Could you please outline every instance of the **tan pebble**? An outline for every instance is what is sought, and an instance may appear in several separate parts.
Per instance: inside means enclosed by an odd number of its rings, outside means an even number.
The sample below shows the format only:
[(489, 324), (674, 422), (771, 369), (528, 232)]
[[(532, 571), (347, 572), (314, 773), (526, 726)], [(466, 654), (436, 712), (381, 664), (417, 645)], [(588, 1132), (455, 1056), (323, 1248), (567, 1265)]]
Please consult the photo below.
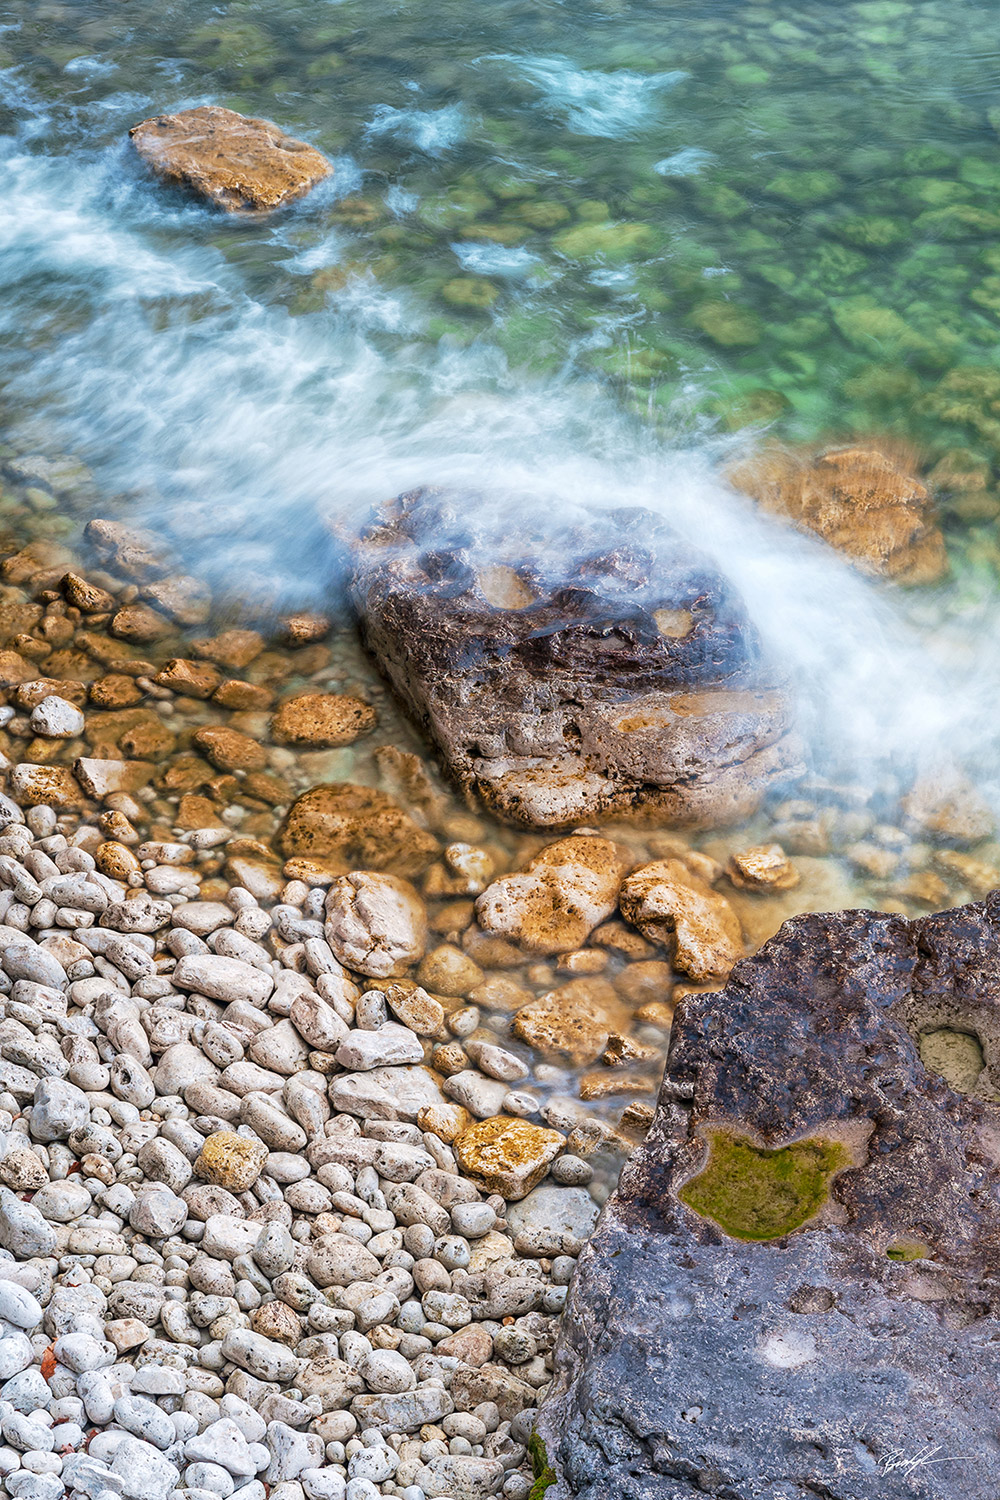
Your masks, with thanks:
[(668, 1032), (672, 1025), (674, 1006), (664, 1001), (653, 1001), (645, 1004), (636, 1012), (636, 1020), (644, 1024), (657, 1026)]
[(443, 1103), (424, 1106), (418, 1111), (417, 1124), (421, 1130), (430, 1132), (448, 1144), (452, 1144), (457, 1137), (474, 1123), (474, 1117), (462, 1106), (451, 1103)]
[(507, 938), (533, 954), (554, 955), (581, 947), (592, 930), (615, 911), (620, 883), (633, 861), (627, 850), (607, 839), (590, 835), (573, 835), (546, 846), (528, 862), (526, 870), (500, 877), (476, 900), (476, 912), (481, 928), (493, 935)]
[(566, 1138), (560, 1133), (513, 1117), (501, 1116), (478, 1122), (457, 1137), (454, 1148), (459, 1167), (488, 1192), (498, 1192), (509, 1201), (516, 1201), (525, 1196), (545, 1175), (551, 1162), (563, 1148)]
[(443, 944), (429, 952), (422, 961), (417, 972), (418, 983), (433, 991), (448, 996), (463, 997), (484, 980), (483, 970), (460, 949), (448, 944)]
[(209, 638), (198, 639), (190, 644), (195, 655), (214, 662), (230, 671), (242, 671), (264, 651), (264, 640), (255, 630), (232, 629)]
[(493, 1351), (493, 1339), (489, 1332), (479, 1324), (472, 1323), (439, 1341), (435, 1347), (435, 1354), (457, 1359), (471, 1368), (479, 1368), (491, 1358)]
[(939, 876), (930, 871), (912, 873), (904, 880), (896, 882), (891, 888), (893, 894), (900, 899), (932, 907), (943, 907), (950, 902), (950, 891), (946, 882)]
[(142, 876), (141, 865), (134, 853), (123, 844), (109, 840), (98, 847), (95, 857), (98, 870), (108, 877), (128, 883), (132, 876)]
[(155, 683), (176, 693), (200, 700), (209, 698), (220, 684), (221, 675), (217, 668), (210, 663), (180, 658), (171, 658), (166, 661), (161, 669), (152, 679)]
[(619, 1122), (620, 1129), (629, 1135), (640, 1140), (644, 1139), (652, 1124), (655, 1113), (654, 1107), (647, 1103), (639, 1101), (628, 1105), (621, 1115)]
[(97, 614), (110, 612), (115, 606), (115, 597), (105, 590), (89, 582), (79, 574), (67, 572), (62, 579), (62, 589), (69, 603), (85, 614)]
[(259, 1177), (268, 1153), (263, 1142), (228, 1131), (219, 1131), (207, 1137), (194, 1165), (195, 1173), (210, 1183), (238, 1193), (249, 1190)]
[(214, 701), (228, 709), (238, 711), (262, 711), (269, 708), (273, 700), (273, 693), (263, 686), (246, 682), (240, 679), (230, 678), (220, 683), (212, 695)]
[(175, 575), (145, 586), (142, 590), (142, 597), (177, 623), (187, 627), (204, 624), (208, 619), (211, 609), (211, 593), (203, 582), (188, 575)]
[(934, 862), (944, 873), (958, 880), (977, 898), (981, 898), (1000, 885), (1000, 870), (994, 865), (977, 857), (956, 850), (940, 850), (935, 853)]
[(315, 786), (298, 798), (291, 807), (280, 835), (281, 851), (288, 857), (302, 857), (340, 863), (340, 874), (355, 870), (386, 871), (405, 876), (420, 874), (438, 851), (437, 841), (390, 798), (376, 789), (347, 782)]
[(309, 693), (285, 701), (278, 708), (271, 721), (271, 735), (278, 744), (314, 747), (337, 747), (353, 743), (357, 738), (372, 731), (376, 723), (376, 711), (361, 699), (344, 695)]
[(216, 767), (224, 771), (245, 770), (263, 770), (268, 762), (265, 750), (253, 740), (236, 730), (229, 728), (204, 727), (195, 732), (193, 738), (196, 745)]
[(102, 813), (98, 820), (98, 826), (107, 839), (124, 845), (138, 844), (140, 836), (128, 818), (123, 812), (116, 810), (107, 810)]
[(302, 1339), (302, 1327), (296, 1313), (282, 1301), (276, 1300), (264, 1304), (251, 1314), (251, 1326), (255, 1332), (290, 1347), (295, 1347)]
[(109, 628), (114, 636), (122, 640), (137, 642), (141, 644), (155, 641), (169, 635), (173, 628), (170, 621), (156, 611), (140, 603), (133, 603), (120, 608), (113, 617)]
[(578, 949), (560, 956), (556, 965), (558, 971), (572, 974), (591, 975), (602, 973), (606, 968), (610, 958), (606, 950)]
[(13, 799), (22, 807), (32, 807), (46, 804), (60, 810), (80, 808), (82, 798), (81, 787), (67, 766), (48, 766), (36, 763), (20, 763), (9, 772), (8, 788)]
[(580, 1098), (586, 1101), (597, 1100), (624, 1094), (638, 1095), (655, 1093), (658, 1089), (658, 1080), (635, 1074), (613, 1072), (603, 1072), (585, 1073), (577, 1080)]
[(548, 1056), (568, 1060), (576, 1067), (596, 1061), (603, 1051), (612, 1032), (620, 1032), (626, 1028), (631, 1013), (608, 980), (584, 978), (572, 981), (541, 996), (517, 1012), (511, 1024), (514, 1034)]
[(732, 853), (726, 870), (735, 886), (746, 890), (773, 890), (780, 891), (794, 888), (799, 882), (799, 875), (778, 843), (767, 845), (758, 845)]
[(470, 900), (455, 900), (447, 903), (435, 911), (429, 921), (429, 929), (451, 941), (457, 941), (461, 935), (474, 921), (474, 903)]
[(302, 612), (287, 617), (280, 622), (278, 635), (282, 642), (291, 649), (300, 649), (321, 640), (329, 633), (331, 626), (329, 618), (317, 613)]
[(190, 793), (181, 796), (176, 815), (176, 826), (183, 831), (192, 831), (202, 828), (216, 828), (223, 827), (217, 806), (208, 798)]
[(133, 678), (119, 673), (111, 673), (90, 684), (89, 691), (90, 700), (97, 707), (108, 709), (116, 709), (127, 708), (140, 702), (144, 695)]
[(435, 1036), (441, 1031), (445, 1017), (445, 1011), (442, 1004), (419, 985), (408, 987), (392, 983), (385, 990), (387, 1004), (399, 1021), (420, 1036)]
[(634, 1063), (650, 1063), (661, 1059), (663, 1055), (662, 1049), (638, 1041), (633, 1037), (622, 1034), (611, 1034), (600, 1061), (607, 1067), (622, 1067)]
[(616, 991), (629, 1006), (638, 1007), (651, 1002), (670, 1000), (674, 979), (673, 970), (669, 964), (658, 960), (645, 960), (628, 964), (613, 980)]
[(641, 930), (644, 936), (670, 947), (674, 966), (696, 981), (724, 978), (744, 952), (744, 941), (739, 919), (727, 900), (679, 860), (669, 859), (647, 864), (626, 878), (621, 887), (620, 902), (623, 916)]

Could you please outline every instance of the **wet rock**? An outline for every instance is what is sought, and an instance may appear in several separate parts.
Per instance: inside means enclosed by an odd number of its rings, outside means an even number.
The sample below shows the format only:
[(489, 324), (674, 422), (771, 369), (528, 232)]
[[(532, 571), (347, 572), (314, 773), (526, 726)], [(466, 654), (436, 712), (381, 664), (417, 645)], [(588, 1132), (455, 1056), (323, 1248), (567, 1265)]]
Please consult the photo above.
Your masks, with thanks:
[(754, 846), (734, 853), (730, 858), (727, 869), (731, 880), (739, 889), (754, 890), (789, 890), (799, 883), (799, 875), (779, 844)]
[[(489, 507), (462, 495), (420, 490), (393, 503), (357, 547), (354, 587), (366, 642), (411, 713), (435, 738), (455, 779), (506, 821), (530, 827), (566, 827), (602, 814), (717, 823), (742, 817), (756, 806), (767, 783), (796, 764), (798, 752), (780, 685), (762, 664), (760, 646), (738, 598), (709, 564), (646, 512), (617, 512), (611, 521), (584, 523), (561, 537), (526, 536), (523, 528), (492, 521)], [(475, 510), (475, 540), (466, 518)]]
[(475, 903), (480, 926), (487, 932), (509, 938), (530, 952), (546, 954), (563, 953), (581, 947), (596, 926), (615, 912), (620, 884), (632, 862), (626, 850), (607, 839), (577, 834), (547, 846), (531, 859), (524, 871), (502, 876), (491, 884)]
[(512, 1029), (516, 1035), (544, 1054), (581, 1066), (595, 1061), (606, 1047), (610, 1033), (623, 1031), (628, 1025), (629, 1011), (612, 984), (603, 979), (581, 978), (546, 993), (519, 1009), (513, 1018)]
[(678, 1010), (660, 1103), (647, 1141), (630, 1160), (580, 1261), (557, 1351), (554, 1391), (539, 1424), (565, 1491), (582, 1497), (625, 1492), (637, 1499), (836, 1495), (839, 1500), (993, 1498), (1000, 1482), (1000, 1460), (980, 1438), (1000, 1395), (991, 1358), (999, 1301), (993, 1247), (1000, 1229), (1000, 1144), (995, 1113), (1000, 1090), (1000, 898), (917, 920), (857, 911), (795, 917), (753, 958), (738, 964), (724, 992), (686, 999)]
[(82, 799), (80, 786), (68, 767), (55, 765), (51, 766), (21, 762), (10, 771), (8, 786), (11, 794), (21, 806), (29, 808), (42, 805), (63, 809), (75, 809), (80, 807)]
[(867, 571), (907, 583), (936, 582), (947, 570), (947, 558), (942, 535), (934, 520), (927, 490), (908, 470), (906, 464), (875, 447), (836, 449), (814, 457), (775, 450), (756, 457), (730, 474), (731, 481), (770, 512), (791, 521), (798, 528), (815, 533)]
[(351, 869), (386, 870), (408, 877), (422, 872), (438, 852), (438, 842), (389, 797), (376, 789), (345, 783), (317, 785), (298, 798), (291, 807), (279, 840), (285, 856), (320, 860), (336, 873), (347, 874)]
[(191, 189), (226, 211), (269, 211), (304, 194), (332, 171), (330, 163), (314, 148), (287, 135), (270, 121), (248, 117), (218, 106), (203, 106), (170, 115), (158, 115), (133, 126), (128, 133), (141, 157), (165, 181)]
[(679, 860), (669, 859), (644, 866), (625, 879), (619, 896), (623, 916), (640, 929), (644, 936), (671, 949), (673, 965), (698, 983), (725, 978), (744, 950), (740, 922), (727, 900)]
[(375, 709), (356, 697), (311, 692), (283, 702), (274, 714), (271, 725), (272, 737), (280, 744), (312, 748), (346, 746), (373, 729), (376, 723)]
[(263, 770), (267, 764), (267, 755), (265, 750), (246, 734), (228, 727), (206, 727), (196, 731), (193, 737), (195, 745), (218, 769), (225, 771), (248, 770)]

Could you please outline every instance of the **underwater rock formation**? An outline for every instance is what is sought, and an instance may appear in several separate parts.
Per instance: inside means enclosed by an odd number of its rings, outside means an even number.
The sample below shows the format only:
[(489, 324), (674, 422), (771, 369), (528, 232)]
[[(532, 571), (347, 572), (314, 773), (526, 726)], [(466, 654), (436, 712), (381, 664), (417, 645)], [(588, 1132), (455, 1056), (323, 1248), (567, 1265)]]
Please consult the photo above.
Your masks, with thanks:
[(787, 1500), (993, 1499), (1000, 1489), (1000, 1455), (995, 1418), (1000, 1392), (995, 1354), (1000, 1322), (1000, 892), (984, 902), (916, 920), (858, 910), (794, 918), (753, 957), (738, 963), (724, 992), (691, 998), (679, 1006), (657, 1112), (645, 1145), (629, 1162), (579, 1265), (557, 1351), (554, 1392), (542, 1411), (541, 1430), (561, 1485), (552, 1494), (649, 1500), (753, 1500), (766, 1495)]
[(788, 451), (772, 450), (759, 454), (729, 474), (731, 482), (769, 512), (821, 537), (867, 572), (912, 585), (937, 581), (948, 569), (943, 537), (934, 520), (927, 490), (898, 460), (875, 447), (834, 449), (807, 460)]
[(437, 745), (457, 782), (505, 821), (526, 827), (559, 828), (603, 815), (715, 826), (744, 817), (756, 807), (767, 784), (796, 769), (799, 748), (780, 681), (763, 660), (759, 640), (737, 595), (709, 562), (647, 510), (619, 510), (553, 534), (490, 513), (481, 497), (425, 490), (405, 495), (388, 507), (355, 547), (354, 592), (366, 643), (404, 703)]
[(203, 106), (174, 114), (154, 116), (130, 128), (129, 135), (138, 152), (158, 176), (175, 185), (189, 188), (226, 211), (269, 211), (304, 194), (333, 170), (328, 160), (312, 146), (291, 137), (267, 120), (247, 117), (220, 106)]

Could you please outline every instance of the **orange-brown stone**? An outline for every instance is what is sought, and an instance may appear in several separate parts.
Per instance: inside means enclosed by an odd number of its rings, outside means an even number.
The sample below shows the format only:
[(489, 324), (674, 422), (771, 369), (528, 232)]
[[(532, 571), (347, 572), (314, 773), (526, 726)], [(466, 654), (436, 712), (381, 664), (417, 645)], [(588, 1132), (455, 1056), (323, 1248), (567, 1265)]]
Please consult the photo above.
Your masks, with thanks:
[(280, 704), (272, 719), (271, 730), (273, 738), (280, 744), (321, 748), (345, 746), (375, 728), (376, 711), (362, 700), (352, 696), (309, 692)]
[(191, 189), (225, 211), (269, 211), (306, 193), (333, 170), (326, 158), (308, 144), (290, 137), (268, 120), (247, 117), (219, 106), (203, 106), (170, 115), (158, 115), (131, 127), (129, 134), (138, 152), (158, 176), (171, 183)]

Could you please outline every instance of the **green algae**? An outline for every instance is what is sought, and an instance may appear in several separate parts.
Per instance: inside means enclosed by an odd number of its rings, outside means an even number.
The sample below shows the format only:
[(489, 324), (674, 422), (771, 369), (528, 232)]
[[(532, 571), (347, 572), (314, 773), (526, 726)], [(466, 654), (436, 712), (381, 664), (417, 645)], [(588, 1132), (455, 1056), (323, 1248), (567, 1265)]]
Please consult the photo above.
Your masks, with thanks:
[(715, 343), (724, 347), (757, 345), (763, 337), (763, 326), (759, 317), (752, 309), (728, 302), (711, 300), (702, 303), (695, 307), (691, 314), (691, 322)]
[(840, 178), (831, 171), (816, 170), (812, 171), (785, 171), (778, 174), (767, 184), (765, 191), (797, 206), (809, 206), (827, 201), (837, 196), (842, 186)]
[(790, 1233), (812, 1219), (826, 1201), (833, 1176), (851, 1163), (851, 1154), (841, 1142), (812, 1137), (775, 1150), (758, 1147), (747, 1138), (720, 1128), (706, 1131), (709, 1149), (706, 1167), (683, 1186), (677, 1197), (702, 1217), (710, 1219), (732, 1237), (747, 1241), (767, 1241)]
[(531, 1461), (534, 1481), (528, 1494), (527, 1500), (543, 1500), (546, 1490), (557, 1481), (557, 1475), (548, 1458), (547, 1447), (539, 1433), (533, 1431), (528, 1441), (528, 1451)]
[(471, 277), (459, 277), (446, 282), (441, 288), (441, 295), (445, 301), (456, 307), (472, 310), (485, 310), (492, 306), (499, 295), (499, 289), (491, 283), (483, 279)]

